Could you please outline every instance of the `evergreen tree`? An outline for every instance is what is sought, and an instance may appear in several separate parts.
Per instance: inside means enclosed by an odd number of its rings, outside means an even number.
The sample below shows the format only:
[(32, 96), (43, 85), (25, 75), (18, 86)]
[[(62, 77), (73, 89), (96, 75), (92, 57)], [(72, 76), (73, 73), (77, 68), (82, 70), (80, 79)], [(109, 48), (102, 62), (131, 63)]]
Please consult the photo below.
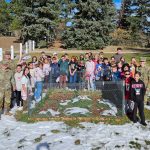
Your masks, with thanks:
[(24, 5), (24, 9), (20, 16), (19, 16), (22, 22), (23, 27), (22, 30), (22, 38), (24, 42), (30, 39), (31, 40), (35, 40), (39, 47), (44, 47), (49, 45), (47, 44), (52, 44), (55, 39), (56, 35), (56, 29), (58, 24), (60, 11), (59, 9), (60, 7), (60, 0), (41, 0), (43, 1), (37, 0), (22, 0), (22, 4)]
[(136, 15), (139, 19), (140, 23), (140, 27), (141, 31), (146, 32), (150, 32), (150, 18), (149, 20), (150, 16), (150, 1), (148, 0), (136, 0), (136, 7), (135, 11)]
[(114, 22), (115, 13), (115, 9), (114, 4), (112, 0), (75, 0), (74, 3), (71, 3), (71, 7), (69, 4), (70, 12), (71, 16), (72, 14), (72, 19), (70, 16), (70, 22), (73, 24), (69, 27), (67, 27), (62, 36), (62, 39), (65, 47), (69, 48), (88, 49), (96, 49), (101, 48), (108, 44), (110, 44), (109, 43), (111, 39), (110, 34), (113, 30), (115, 26), (115, 20)]
[(13, 15), (12, 16), (12, 21), (10, 27), (10, 28), (12, 31), (17, 30), (21, 30), (22, 26), (22, 22), (20, 17), (23, 11), (24, 11), (24, 5), (25, 7), (24, 3), (25, 4), (22, 0), (12, 0), (9, 5), (10, 5), (10, 10)]
[(130, 28), (130, 24), (129, 17), (131, 17), (133, 13), (132, 5), (133, 7), (132, 3), (133, 5), (132, 1), (134, 0), (122, 0), (121, 10), (120, 11), (119, 18), (118, 27), (122, 29), (129, 29)]
[(12, 19), (12, 17), (10, 13), (9, 5), (7, 4), (5, 0), (0, 0), (0, 34), (3, 35), (8, 35), (9, 33), (9, 27), (11, 23)]

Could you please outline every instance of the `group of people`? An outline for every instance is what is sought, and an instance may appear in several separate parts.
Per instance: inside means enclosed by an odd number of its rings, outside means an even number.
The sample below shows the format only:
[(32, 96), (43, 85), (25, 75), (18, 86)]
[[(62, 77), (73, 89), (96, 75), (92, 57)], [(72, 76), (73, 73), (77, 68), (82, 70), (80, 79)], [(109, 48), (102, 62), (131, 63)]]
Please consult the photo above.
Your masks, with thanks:
[(14, 104), (11, 100), (12, 97), (16, 97), (16, 104), (19, 110), (27, 110), (27, 101), (29, 96), (33, 96), (36, 103), (40, 102), (41, 100), (42, 89), (48, 90), (50, 83), (53, 83), (53, 87), (66, 88), (68, 83), (69, 83), (68, 87), (74, 89), (78, 88), (74, 85), (85, 82), (87, 83), (85, 88), (89, 90), (97, 90), (96, 82), (103, 81), (113, 81), (115, 82), (123, 80), (125, 83), (125, 96), (126, 106), (130, 105), (129, 104), (130, 100), (134, 101), (134, 112), (132, 116), (132, 121), (137, 122), (138, 120), (136, 115), (137, 113), (137, 108), (139, 109), (139, 113), (142, 125), (146, 125), (145, 121), (144, 112), (144, 94), (149, 92), (150, 82), (150, 70), (146, 65), (146, 58), (141, 58), (139, 65), (134, 56), (129, 63), (127, 63), (122, 53), (122, 49), (118, 48), (116, 54), (110, 58), (104, 57), (103, 51), (98, 54), (92, 54), (92, 52), (86, 53), (79, 56), (72, 56), (70, 59), (67, 53), (63, 55), (59, 58), (58, 54), (54, 53), (52, 56), (48, 55), (43, 51), (39, 59), (35, 56), (32, 57), (32, 60), (26, 60), (24, 56), (16, 66), (10, 58), (10, 53), (6, 51), (4, 60), (0, 64), (0, 82), (5, 84), (0, 85), (0, 106), (5, 114), (9, 113), (10, 108), (14, 108)]

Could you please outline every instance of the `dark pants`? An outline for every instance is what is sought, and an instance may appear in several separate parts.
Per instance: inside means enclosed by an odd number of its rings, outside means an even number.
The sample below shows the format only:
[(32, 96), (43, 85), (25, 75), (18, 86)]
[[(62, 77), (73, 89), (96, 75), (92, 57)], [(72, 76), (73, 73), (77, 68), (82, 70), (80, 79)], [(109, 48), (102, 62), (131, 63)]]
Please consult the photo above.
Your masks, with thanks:
[(49, 85), (49, 75), (47, 75), (46, 77), (45, 75), (44, 82), (44, 89), (48, 89)]
[(56, 83), (57, 77), (52, 76), (51, 81), (51, 86), (49, 87), (54, 88), (58, 88), (58, 83)]
[(21, 97), (21, 91), (16, 91), (16, 100), (17, 106), (23, 106), (23, 101)]
[(144, 101), (138, 101), (140, 102), (135, 102), (134, 110), (133, 115), (133, 121), (136, 122), (137, 122), (137, 109), (139, 111), (139, 115), (141, 120), (141, 123), (145, 123), (145, 119), (144, 110)]

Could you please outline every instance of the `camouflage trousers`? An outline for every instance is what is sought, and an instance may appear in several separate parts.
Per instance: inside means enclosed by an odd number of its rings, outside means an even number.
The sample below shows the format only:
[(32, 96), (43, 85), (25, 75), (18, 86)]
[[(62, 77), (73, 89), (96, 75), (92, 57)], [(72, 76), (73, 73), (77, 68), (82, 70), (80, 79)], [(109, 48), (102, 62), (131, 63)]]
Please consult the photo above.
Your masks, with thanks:
[(0, 111), (2, 111), (2, 109), (6, 109), (8, 112), (10, 108), (11, 98), (11, 89), (4, 89), (0, 88)]
[(147, 90), (144, 98), (145, 102), (150, 101), (150, 90)]

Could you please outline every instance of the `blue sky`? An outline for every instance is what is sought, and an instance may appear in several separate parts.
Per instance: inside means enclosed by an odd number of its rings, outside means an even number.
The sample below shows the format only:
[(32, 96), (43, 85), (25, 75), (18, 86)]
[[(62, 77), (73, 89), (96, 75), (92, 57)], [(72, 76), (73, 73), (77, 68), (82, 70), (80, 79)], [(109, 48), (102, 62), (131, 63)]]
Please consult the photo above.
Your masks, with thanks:
[[(120, 8), (121, 4), (121, 0), (114, 0), (116, 7), (116, 8)], [(12, 0), (7, 0), (5, 1), (10, 2)]]

